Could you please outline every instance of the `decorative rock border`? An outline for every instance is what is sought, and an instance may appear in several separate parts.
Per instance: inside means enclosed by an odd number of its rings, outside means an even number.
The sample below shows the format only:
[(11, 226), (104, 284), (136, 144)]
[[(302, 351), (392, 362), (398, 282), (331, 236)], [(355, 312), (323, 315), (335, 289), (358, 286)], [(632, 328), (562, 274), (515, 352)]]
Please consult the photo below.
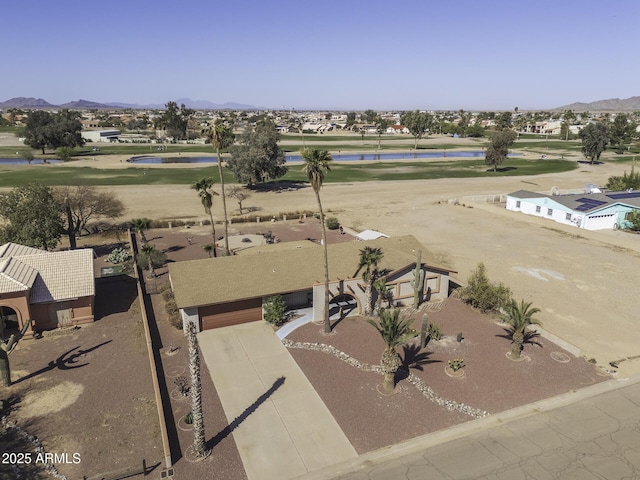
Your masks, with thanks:
[[(451, 400), (445, 399), (439, 396), (421, 379), (411, 372), (406, 378), (428, 399), (432, 402), (451, 411), (456, 410), (466, 415), (476, 418), (482, 418), (488, 416), (488, 412)], [(361, 362), (354, 358), (330, 345), (318, 343), (304, 342), (295, 342), (283, 338), (282, 342), (285, 347), (293, 349), (301, 349), (317, 351), (332, 355), (344, 362), (356, 368), (367, 371), (383, 374), (383, 368), (377, 365), (372, 366)]]
[[(29, 441), (33, 445), (36, 455), (40, 454), (45, 458), (46, 451), (40, 441), (36, 436), (28, 434), (28, 433), (20, 428), (15, 421), (9, 421), (6, 415), (0, 419), (1, 426), (7, 430), (14, 429), (18, 432), (18, 434)], [(47, 461), (44, 464), (44, 471), (59, 480), (69, 480), (66, 476), (59, 473), (55, 465)]]

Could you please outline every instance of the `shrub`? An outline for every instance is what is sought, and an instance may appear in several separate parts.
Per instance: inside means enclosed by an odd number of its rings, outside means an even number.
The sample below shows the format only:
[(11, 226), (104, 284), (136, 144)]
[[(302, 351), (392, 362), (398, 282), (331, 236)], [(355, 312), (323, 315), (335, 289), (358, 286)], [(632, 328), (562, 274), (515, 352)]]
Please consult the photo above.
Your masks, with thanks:
[(427, 331), (428, 337), (432, 340), (437, 341), (441, 340), (442, 336), (441, 328), (438, 324), (431, 322), (428, 324)]
[(189, 413), (185, 415), (184, 420), (185, 424), (190, 425), (193, 423), (193, 414), (194, 413), (190, 412)]
[(630, 212), (628, 215), (628, 220), (630, 221), (631, 225), (630, 229), (636, 231), (640, 231), (640, 211), (636, 210), (637, 211)]
[(456, 358), (448, 361), (448, 365), (450, 369), (454, 372), (456, 372), (465, 366), (464, 361), (465, 360), (460, 358)]
[(277, 327), (278, 327), (286, 323), (285, 310), (286, 312), (286, 303), (283, 298), (279, 295), (267, 298), (264, 307), (264, 319), (269, 323)]
[(179, 330), (183, 329), (183, 324), (181, 315), (178, 310), (176, 312), (169, 314), (169, 323), (175, 328)]
[(461, 288), (460, 298), (466, 303), (479, 310), (484, 313), (491, 312), (497, 312), (511, 302), (511, 292), (509, 288), (502, 283), (494, 283), (490, 281), (486, 273), (486, 268), (481, 261), (476, 269), (470, 275), (467, 286)]
[(125, 262), (130, 257), (129, 253), (126, 249), (122, 248), (116, 248), (107, 256), (106, 261), (110, 263), (116, 264), (120, 264)]
[(329, 230), (335, 230), (339, 228), (340, 224), (337, 218), (335, 217), (327, 217), (325, 223), (326, 221), (326, 225)]

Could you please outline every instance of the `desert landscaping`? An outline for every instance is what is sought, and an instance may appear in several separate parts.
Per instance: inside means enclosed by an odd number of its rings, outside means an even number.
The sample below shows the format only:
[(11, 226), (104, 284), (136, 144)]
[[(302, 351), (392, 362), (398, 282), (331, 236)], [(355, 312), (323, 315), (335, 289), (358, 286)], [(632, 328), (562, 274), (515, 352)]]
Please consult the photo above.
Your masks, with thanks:
[[(498, 376), (492, 367), (502, 362), (509, 344), (492, 318), (470, 310), (454, 298), (441, 310), (430, 315), (442, 324), (450, 343), (457, 331), (464, 331), (469, 343), (428, 344), (428, 359), (411, 365), (405, 352), (406, 366), (439, 394), (490, 414), (614, 378), (620, 379), (640, 373), (640, 335), (632, 322), (637, 310), (635, 277), (640, 268), (640, 237), (622, 230), (588, 231), (505, 210), (504, 195), (517, 190), (579, 192), (589, 183), (604, 184), (611, 175), (621, 175), (630, 165), (606, 161), (602, 164), (579, 163), (574, 171), (542, 175), (420, 180), (325, 183), (321, 191), (326, 216), (336, 217), (350, 234), (331, 233), (329, 243), (351, 239), (351, 233), (371, 228), (393, 237), (412, 234), (440, 264), (454, 271), (453, 278), (462, 285), (480, 262), (485, 263), (490, 279), (510, 286), (514, 298), (531, 302), (542, 311), (536, 316), (542, 323), (540, 345), (526, 345), (527, 361), (511, 367), (513, 377)], [(137, 463), (143, 455), (154, 469), (160, 465), (161, 447), (150, 385), (140, 379), (148, 369), (135, 303), (130, 299), (116, 311), (116, 322), (123, 322), (127, 313), (135, 322), (126, 326), (130, 334), (113, 336), (104, 329), (109, 316), (70, 335), (22, 342), (13, 354), (17, 394), (24, 395), (21, 405), (15, 404), (18, 420), (42, 416), (42, 407), (27, 394), (31, 387), (61, 401), (56, 381), (68, 394), (61, 408), (68, 416), (71, 406), (86, 408), (100, 389), (91, 375), (102, 359), (133, 340), (137, 360), (146, 367), (134, 377), (122, 379), (140, 389), (130, 398), (131, 406), (117, 410), (100, 409), (90, 420), (111, 431), (113, 422), (126, 420), (132, 411), (144, 412), (140, 428), (148, 429), (137, 450), (123, 443), (122, 459), (115, 465), (106, 458), (89, 469), (73, 465), (59, 468), (67, 475), (104, 473)], [(359, 455), (470, 420), (469, 415), (436, 407), (403, 377), (398, 394), (388, 398), (376, 393), (377, 374), (359, 371), (321, 353), (291, 347), (289, 351), (331, 412)], [(208, 467), (227, 473), (227, 478), (247, 478), (234, 443), (230, 418), (226, 418), (207, 368), (203, 367), (207, 444), (214, 454), (200, 464), (188, 462), (189, 429), (180, 422), (189, 409), (175, 392), (175, 380), (187, 371), (186, 342), (182, 332), (170, 326), (159, 294), (169, 286), (166, 269), (159, 269), (157, 278), (149, 281), (162, 363), (160, 384), (170, 392), (168, 426), (172, 456), (184, 475), (203, 475)], [(188, 185), (99, 186), (116, 194), (125, 204), (124, 220), (144, 217), (173, 223), (171, 228), (151, 229), (146, 236), (173, 261), (208, 257), (201, 247), (211, 239), (200, 199)], [(230, 227), (230, 235), (273, 232), (283, 241), (310, 238), (320, 241), (319, 221), (310, 216), (303, 222), (283, 218), (283, 214), (318, 210), (313, 191), (307, 184), (293, 188), (254, 190), (242, 206), (249, 208), (251, 223), (239, 223), (237, 203), (229, 198), (228, 207), (234, 222)], [(291, 334), (290, 341), (329, 344), (364, 363), (375, 365), (381, 351), (369, 348), (375, 341), (373, 328), (349, 318), (336, 327), (335, 337), (323, 337), (312, 323)], [(30, 350), (49, 346), (52, 359), (77, 343), (84, 348), (98, 345), (85, 353), (91, 361), (80, 379), (65, 379), (61, 373), (66, 369), (51, 369), (33, 378), (40, 365), (28, 359)], [(456, 390), (440, 370), (454, 351), (467, 358), (465, 387)], [(128, 156), (107, 154), (63, 164), (63, 168), (122, 169)], [(529, 372), (514, 395), (496, 395), (473, 388), (474, 382), (497, 382), (496, 389), (517, 385), (518, 366)], [(383, 420), (385, 412), (423, 409), (433, 421), (413, 422), (409, 416), (400, 428), (393, 430), (393, 414)], [(345, 409), (340, 399), (345, 395), (362, 405), (370, 394), (379, 409)], [(457, 139), (447, 156), (455, 160), (455, 149), (478, 149), (474, 140)], [(202, 168), (202, 165), (156, 164), (130, 167), (140, 169)], [(55, 449), (67, 448), (76, 432), (72, 430), (48, 444)], [(109, 445), (97, 443), (87, 455), (101, 455)], [(223, 215), (221, 201), (214, 201), (213, 216), (219, 221)], [(329, 377), (316, 367), (325, 361), (332, 366)], [(481, 345), (501, 354), (493, 358), (482, 353)], [(364, 428), (368, 414), (381, 420)], [(53, 435), (46, 427), (38, 430), (44, 437)], [(523, 152), (526, 158), (539, 158), (539, 153)], [(10, 168), (48, 168), (45, 164)], [(96, 259), (96, 269), (104, 265), (104, 258)], [(72, 447), (81, 449), (79, 436)], [(302, 165), (293, 163), (289, 169), (301, 169)], [(121, 238), (108, 240), (121, 245)], [(82, 336), (86, 328), (90, 341)], [(92, 237), (81, 241), (90, 245)], [(400, 161), (395, 169), (404, 169)]]

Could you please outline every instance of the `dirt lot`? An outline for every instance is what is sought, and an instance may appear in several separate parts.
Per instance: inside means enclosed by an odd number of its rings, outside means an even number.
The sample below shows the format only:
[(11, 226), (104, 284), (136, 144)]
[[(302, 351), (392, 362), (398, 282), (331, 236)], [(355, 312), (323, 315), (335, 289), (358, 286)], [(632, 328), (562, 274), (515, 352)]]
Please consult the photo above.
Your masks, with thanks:
[(11, 399), (11, 420), (17, 421), (20, 427), (41, 439), (47, 452), (61, 454), (79, 454), (79, 462), (56, 463), (57, 470), (71, 479), (97, 476), (134, 467), (142, 467), (143, 458), (149, 467), (157, 465), (163, 457), (157, 413), (141, 319), (136, 298), (135, 283), (119, 281), (100, 281), (97, 285), (96, 322), (84, 325), (77, 329), (50, 332), (39, 340), (22, 340), (10, 357), (13, 385), (0, 389), (0, 398)]
[[(508, 284), (517, 299), (524, 298), (542, 309), (542, 320), (548, 330), (580, 348), (585, 356), (596, 359), (599, 365), (607, 367), (609, 362), (640, 355), (640, 331), (633, 324), (637, 311), (635, 279), (640, 268), (640, 236), (617, 231), (590, 232), (507, 211), (499, 206), (473, 203), (465, 196), (506, 193), (522, 189), (548, 192), (554, 185), (563, 190), (580, 191), (586, 183), (604, 184), (609, 176), (623, 173), (625, 166), (605, 163), (601, 165), (582, 165), (574, 172), (533, 177), (428, 180), (397, 182), (377, 182), (325, 185), (321, 192), (325, 209), (343, 224), (358, 230), (375, 229), (391, 235), (412, 234), (456, 270), (458, 278), (464, 281), (479, 262), (484, 262), (491, 278)], [(111, 189), (127, 204), (127, 217), (147, 216), (151, 218), (206, 219), (196, 195), (185, 186), (142, 186)], [(309, 187), (290, 191), (253, 193), (244, 205), (254, 207), (267, 218), (280, 212), (316, 209), (315, 198)], [(640, 361), (628, 360), (620, 364), (619, 376), (640, 372)], [(221, 202), (217, 202), (214, 209), (215, 218), (222, 218)], [(466, 207), (447, 204), (451, 198), (458, 198)], [(230, 201), (230, 212), (237, 214), (236, 205)]]

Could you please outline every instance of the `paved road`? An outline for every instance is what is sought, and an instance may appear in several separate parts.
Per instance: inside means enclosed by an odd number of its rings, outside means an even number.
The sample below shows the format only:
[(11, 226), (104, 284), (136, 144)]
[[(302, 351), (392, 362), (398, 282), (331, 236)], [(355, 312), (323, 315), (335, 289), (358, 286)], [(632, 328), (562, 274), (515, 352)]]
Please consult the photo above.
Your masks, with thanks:
[(346, 462), (307, 476), (303, 479), (372, 480), (411, 480), (418, 479), (441, 480), (526, 480), (530, 479), (595, 480), (640, 479), (640, 376), (623, 380), (614, 380), (583, 390), (467, 424), (463, 426), (420, 438), (359, 457), (357, 461)]

